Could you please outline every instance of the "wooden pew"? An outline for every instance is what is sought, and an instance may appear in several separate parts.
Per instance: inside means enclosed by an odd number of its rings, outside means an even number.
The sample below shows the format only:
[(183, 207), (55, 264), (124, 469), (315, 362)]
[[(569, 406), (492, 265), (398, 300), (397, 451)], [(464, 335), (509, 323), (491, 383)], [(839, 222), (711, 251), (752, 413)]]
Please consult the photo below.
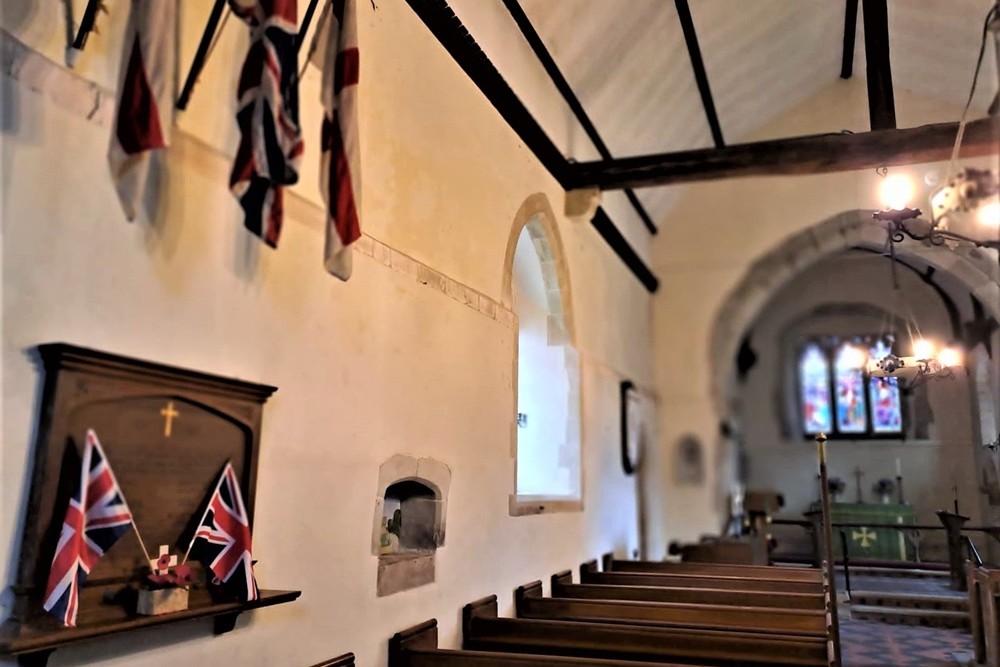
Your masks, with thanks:
[(316, 664), (310, 667), (355, 667), (355, 657), (353, 653), (348, 653)]
[(970, 563), (966, 563), (966, 574), (968, 586), (970, 623), (975, 651), (976, 661), (988, 667), (1000, 667), (1000, 570), (974, 566)]
[(827, 644), (823, 639), (735, 632), (727, 632), (569, 621), (498, 618), (496, 595), (467, 604), (463, 610), (463, 648), (471, 650), (500, 651), (537, 654), (553, 654), (621, 660), (675, 661), (693, 665), (734, 665), (762, 667), (773, 665), (827, 666), (828, 662)]
[(612, 554), (603, 554), (602, 559), (602, 571), (607, 572), (682, 574), (707, 575), (712, 576), (725, 575), (751, 577), (759, 580), (796, 581), (822, 583), (822, 573), (819, 569), (715, 563), (624, 560), (615, 560)]
[(730, 590), (710, 588), (691, 588), (613, 585), (599, 584), (574, 584), (569, 570), (551, 575), (551, 596), (561, 598), (623, 600), (669, 603), (699, 603), (703, 604), (813, 610), (824, 610), (826, 605), (824, 596), (814, 593), (791, 593), (745, 590)]
[(437, 647), (438, 639), (436, 618), (395, 634), (390, 640), (388, 667), (547, 667), (551, 666), (566, 667), (685, 667), (685, 665), (674, 663), (628, 661), (536, 654), (525, 654), (459, 650), (444, 650)]
[(826, 591), (823, 581), (803, 581), (769, 580), (737, 575), (715, 575), (680, 573), (675, 574), (651, 573), (598, 572), (596, 561), (590, 561), (580, 566), (580, 583), (593, 584), (714, 589), (762, 591), (793, 593), (808, 593), (821, 595)]
[(595, 599), (543, 598), (541, 581), (536, 581), (515, 589), (515, 603), (516, 615), (521, 618), (586, 621), (694, 629), (706, 629), (827, 638), (828, 630), (826, 612), (822, 610), (794, 610), (777, 608), (743, 607), (728, 605), (684, 604)]

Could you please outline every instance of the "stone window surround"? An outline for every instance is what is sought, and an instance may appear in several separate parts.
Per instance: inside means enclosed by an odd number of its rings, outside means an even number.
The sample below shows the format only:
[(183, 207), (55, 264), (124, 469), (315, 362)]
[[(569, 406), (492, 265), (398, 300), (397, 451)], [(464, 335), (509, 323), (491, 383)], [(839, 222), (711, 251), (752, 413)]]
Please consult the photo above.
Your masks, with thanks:
[[(542, 193), (535, 193), (527, 198), (515, 215), (505, 254), (501, 300), (502, 310), (514, 312), (513, 277), (513, 262), (518, 240), (523, 229), (527, 227), (540, 258), (547, 291), (549, 311), (548, 332), (549, 344), (564, 346), (569, 384), (569, 406), (566, 447), (577, 447), (577, 473), (580, 477), (579, 497), (517, 494), (517, 408), (518, 364), (517, 341), (515, 336), (515, 352), (512, 359), (511, 419), (510, 425), (511, 456), (514, 461), (512, 485), (513, 491), (509, 497), (509, 516), (521, 516), (562, 512), (578, 512), (584, 509), (584, 487), (582, 471), (583, 443), (581, 424), (580, 355), (575, 346), (576, 334), (573, 317), (572, 296), (564, 248), (557, 228), (555, 215), (547, 197)], [(574, 453), (566, 451), (563, 455), (570, 456)]]

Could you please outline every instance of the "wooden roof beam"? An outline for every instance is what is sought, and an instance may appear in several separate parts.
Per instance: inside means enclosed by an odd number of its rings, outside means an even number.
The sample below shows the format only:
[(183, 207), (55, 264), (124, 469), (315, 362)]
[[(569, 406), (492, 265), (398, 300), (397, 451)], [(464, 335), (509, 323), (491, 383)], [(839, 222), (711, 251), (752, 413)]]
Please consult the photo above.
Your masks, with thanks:
[(853, 63), (855, 51), (855, 40), (857, 24), (858, 4), (858, 0), (845, 0), (845, 19), (843, 40), (842, 63), (842, 67), (840, 77), (844, 79), (850, 79), (853, 73)]
[(896, 122), (890, 60), (887, 7), (887, 0), (863, 0), (864, 34), (865, 38), (867, 83), (871, 130), (892, 129), (896, 127)]
[[(718, 179), (765, 175), (796, 175), (826, 173), (949, 160), (959, 123), (940, 123), (913, 128), (883, 130), (854, 134), (826, 134), (734, 145), (719, 149), (705, 149), (569, 164), (568, 188), (598, 187), (603, 190), (646, 187)], [(1000, 117), (991, 117), (967, 123), (960, 154), (965, 157), (996, 155), (1000, 149)]]
[(716, 110), (690, 9), (687, 0), (675, 0), (675, 4), (691, 63), (694, 76), (703, 105), (707, 121), (716, 147), (721, 148), (725, 143)]

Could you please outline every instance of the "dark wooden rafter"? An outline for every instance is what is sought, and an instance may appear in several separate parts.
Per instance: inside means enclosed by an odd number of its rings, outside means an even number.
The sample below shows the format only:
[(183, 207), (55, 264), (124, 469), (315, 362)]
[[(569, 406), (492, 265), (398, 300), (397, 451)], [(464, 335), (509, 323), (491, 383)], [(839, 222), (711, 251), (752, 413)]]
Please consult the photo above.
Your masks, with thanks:
[[(612, 159), (612, 155), (572, 88), (517, 0), (502, 0), (523, 35), (552, 81), (568, 105), (601, 157), (605, 159)], [(631, 189), (625, 189), (626, 196), (647, 229), (653, 234), (657, 234), (657, 229), (649, 214)]]
[(695, 28), (687, 0), (674, 0), (689, 55), (695, 79), (713, 139), (716, 148), (723, 148), (725, 144), (715, 107)]
[[(569, 180), (571, 163), (564, 157), (506, 82), (445, 0), (406, 0), (411, 8), (491, 103), (511, 128), (564, 189), (571, 189)], [(658, 283), (652, 273), (606, 215), (595, 226), (612, 249), (647, 289), (654, 291)]]
[(855, 50), (855, 42), (857, 26), (858, 0), (845, 0), (845, 15), (842, 60), (842, 65), (840, 77), (844, 79), (849, 79), (853, 74), (853, 65)]
[[(856, 134), (827, 134), (735, 145), (720, 149), (704, 149), (572, 164), (569, 184), (571, 188), (599, 187), (604, 190), (631, 187), (635, 188), (728, 178), (763, 175), (795, 175), (825, 173), (949, 160), (959, 123), (943, 123), (904, 129), (876, 131)], [(1000, 117), (990, 117), (967, 123), (960, 154), (966, 157), (994, 156), (1000, 144)]]
[(510, 87), (445, 0), (407, 0), (408, 4), (509, 125), (562, 187), (568, 189), (568, 162)]
[(865, 39), (867, 84), (871, 130), (894, 129), (896, 125), (889, 47), (887, 0), (863, 0), (864, 31)]
[(654, 293), (658, 290), (659, 281), (621, 234), (602, 207), (598, 208), (590, 222), (601, 236), (632, 271), (636, 277), (646, 288), (650, 293)]

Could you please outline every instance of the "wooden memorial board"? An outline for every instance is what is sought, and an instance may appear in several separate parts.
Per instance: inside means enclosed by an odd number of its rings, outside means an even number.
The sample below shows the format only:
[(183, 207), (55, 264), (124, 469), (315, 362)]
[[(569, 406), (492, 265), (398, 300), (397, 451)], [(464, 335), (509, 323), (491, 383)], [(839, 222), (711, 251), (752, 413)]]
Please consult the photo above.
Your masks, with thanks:
[[(70, 496), (78, 484), (83, 443), (88, 428), (95, 431), (151, 557), (155, 559), (162, 544), (181, 559), (227, 460), (237, 474), (252, 531), (263, 403), (277, 388), (114, 355), (60, 343), (38, 346), (45, 376), (30, 492), (26, 511), (12, 617), (0, 629), (0, 654), (22, 655), (30, 650), (47, 651), (68, 642), (172, 619), (135, 616), (135, 590), (149, 572), (149, 565), (134, 530), (123, 535), (96, 564), (80, 592), (77, 628), (66, 628), (41, 608), (45, 585)], [(297, 598), (298, 591), (261, 591), (261, 600), (248, 604), (221, 597), (219, 589), (192, 588), (188, 610), (176, 615), (177, 619), (228, 614), (216, 630), (230, 630), (240, 610)], [(201, 565), (188, 561), (197, 572)]]

